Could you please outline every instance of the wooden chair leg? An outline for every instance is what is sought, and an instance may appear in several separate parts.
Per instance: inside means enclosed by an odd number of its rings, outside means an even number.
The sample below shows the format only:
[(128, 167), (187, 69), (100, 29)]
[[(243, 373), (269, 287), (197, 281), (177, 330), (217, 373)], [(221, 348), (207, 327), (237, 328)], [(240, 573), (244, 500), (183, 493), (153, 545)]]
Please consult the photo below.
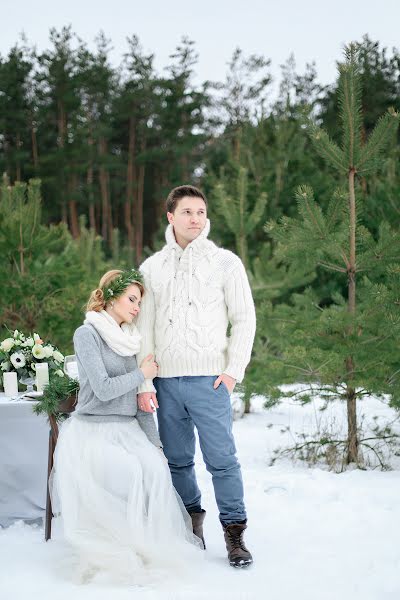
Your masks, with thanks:
[(55, 444), (53, 434), (50, 428), (49, 434), (48, 457), (47, 489), (46, 505), (45, 524), (45, 541), (48, 541), (51, 537), (52, 510), (51, 498), (50, 497), (49, 480), (50, 476), (53, 465), (53, 456), (55, 448)]

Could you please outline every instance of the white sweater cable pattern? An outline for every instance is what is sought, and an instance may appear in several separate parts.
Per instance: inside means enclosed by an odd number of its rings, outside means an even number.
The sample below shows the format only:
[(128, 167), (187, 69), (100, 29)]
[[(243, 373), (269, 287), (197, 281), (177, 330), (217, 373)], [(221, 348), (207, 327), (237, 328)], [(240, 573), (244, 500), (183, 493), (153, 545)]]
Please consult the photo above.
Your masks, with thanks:
[[(144, 277), (146, 291), (143, 298), (137, 325), (142, 337), (142, 343), (138, 363), (148, 354), (154, 354), (159, 365), (159, 377), (167, 377), (228, 374), (241, 383), (247, 365), (250, 359), (256, 324), (254, 304), (247, 276), (241, 260), (232, 252), (218, 247), (207, 238), (211, 223), (207, 220), (206, 226), (198, 237), (183, 250), (176, 242), (172, 226), (168, 226), (166, 232), (166, 246), (147, 260), (139, 267)], [(151, 381), (145, 381), (138, 391), (155, 391)], [(229, 338), (227, 334), (229, 322), (231, 326)]]

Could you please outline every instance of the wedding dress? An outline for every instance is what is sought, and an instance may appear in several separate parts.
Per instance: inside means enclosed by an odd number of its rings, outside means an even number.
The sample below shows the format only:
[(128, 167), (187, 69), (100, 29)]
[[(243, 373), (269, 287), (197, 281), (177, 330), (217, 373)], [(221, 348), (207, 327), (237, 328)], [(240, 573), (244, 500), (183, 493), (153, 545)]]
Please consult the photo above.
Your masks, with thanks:
[(53, 507), (60, 512), (65, 539), (78, 551), (81, 572), (88, 578), (99, 573), (108, 573), (111, 579), (131, 583), (144, 583), (164, 577), (189, 573), (203, 557), (200, 540), (192, 534), (191, 520), (173, 486), (167, 462), (161, 450), (151, 444), (135, 419), (127, 422), (92, 422), (72, 416), (62, 424), (54, 456), (54, 467), (51, 482)]

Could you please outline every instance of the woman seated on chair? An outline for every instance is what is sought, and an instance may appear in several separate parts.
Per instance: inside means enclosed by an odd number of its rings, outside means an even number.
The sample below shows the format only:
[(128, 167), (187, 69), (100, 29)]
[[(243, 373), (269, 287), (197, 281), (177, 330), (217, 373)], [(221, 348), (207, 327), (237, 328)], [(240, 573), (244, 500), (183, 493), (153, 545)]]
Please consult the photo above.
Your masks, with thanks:
[(191, 522), (173, 486), (152, 413), (141, 411), (137, 404), (137, 388), (145, 380), (157, 376), (157, 364), (151, 355), (146, 357), (138, 367), (135, 356), (139, 351), (141, 337), (134, 323), (145, 291), (140, 273), (133, 269), (129, 271), (111, 270), (101, 278), (98, 288), (91, 293), (84, 322), (74, 333), (74, 344), (78, 367), (80, 388), (76, 410), (62, 425), (55, 453), (52, 494), (60, 508), (65, 537), (79, 552), (81, 576), (86, 579), (101, 571), (111, 574), (115, 578), (138, 583), (154, 579), (155, 571), (187, 569), (188, 562), (197, 562), (201, 543), (193, 534)]

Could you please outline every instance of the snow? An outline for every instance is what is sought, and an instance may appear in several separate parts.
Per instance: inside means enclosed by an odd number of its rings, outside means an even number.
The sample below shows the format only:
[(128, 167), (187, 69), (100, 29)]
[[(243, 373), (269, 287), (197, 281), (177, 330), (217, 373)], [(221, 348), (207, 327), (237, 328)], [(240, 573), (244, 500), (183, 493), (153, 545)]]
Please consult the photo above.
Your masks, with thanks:
[[(344, 406), (336, 403), (321, 414), (313, 405), (302, 407), (286, 402), (268, 411), (262, 408), (263, 398), (257, 398), (253, 403), (253, 412), (233, 424), (244, 480), (249, 521), (245, 540), (255, 559), (254, 565), (246, 570), (234, 570), (227, 564), (222, 533), (217, 514), (210, 477), (198, 455), (197, 464), (198, 479), (203, 492), (203, 504), (207, 511), (205, 530), (207, 546), (206, 560), (199, 565), (198, 573), (189, 580), (168, 580), (149, 586), (127, 586), (111, 584), (98, 579), (86, 584), (78, 584), (72, 575), (72, 553), (57, 533), (49, 543), (44, 542), (42, 528), (18, 522), (8, 529), (0, 530), (0, 600), (19, 600), (54, 597), (58, 600), (104, 600), (112, 595), (113, 600), (264, 600), (398, 600), (400, 596), (400, 471), (350, 470), (339, 475), (320, 467), (309, 468), (304, 463), (279, 460), (273, 466), (269, 466), (274, 447), (293, 443), (293, 435), (333, 425), (339, 430), (345, 426)], [(365, 416), (365, 424), (374, 423), (374, 415), (378, 415), (378, 421), (393, 420), (395, 414), (381, 401), (372, 398), (363, 402), (360, 410)]]

